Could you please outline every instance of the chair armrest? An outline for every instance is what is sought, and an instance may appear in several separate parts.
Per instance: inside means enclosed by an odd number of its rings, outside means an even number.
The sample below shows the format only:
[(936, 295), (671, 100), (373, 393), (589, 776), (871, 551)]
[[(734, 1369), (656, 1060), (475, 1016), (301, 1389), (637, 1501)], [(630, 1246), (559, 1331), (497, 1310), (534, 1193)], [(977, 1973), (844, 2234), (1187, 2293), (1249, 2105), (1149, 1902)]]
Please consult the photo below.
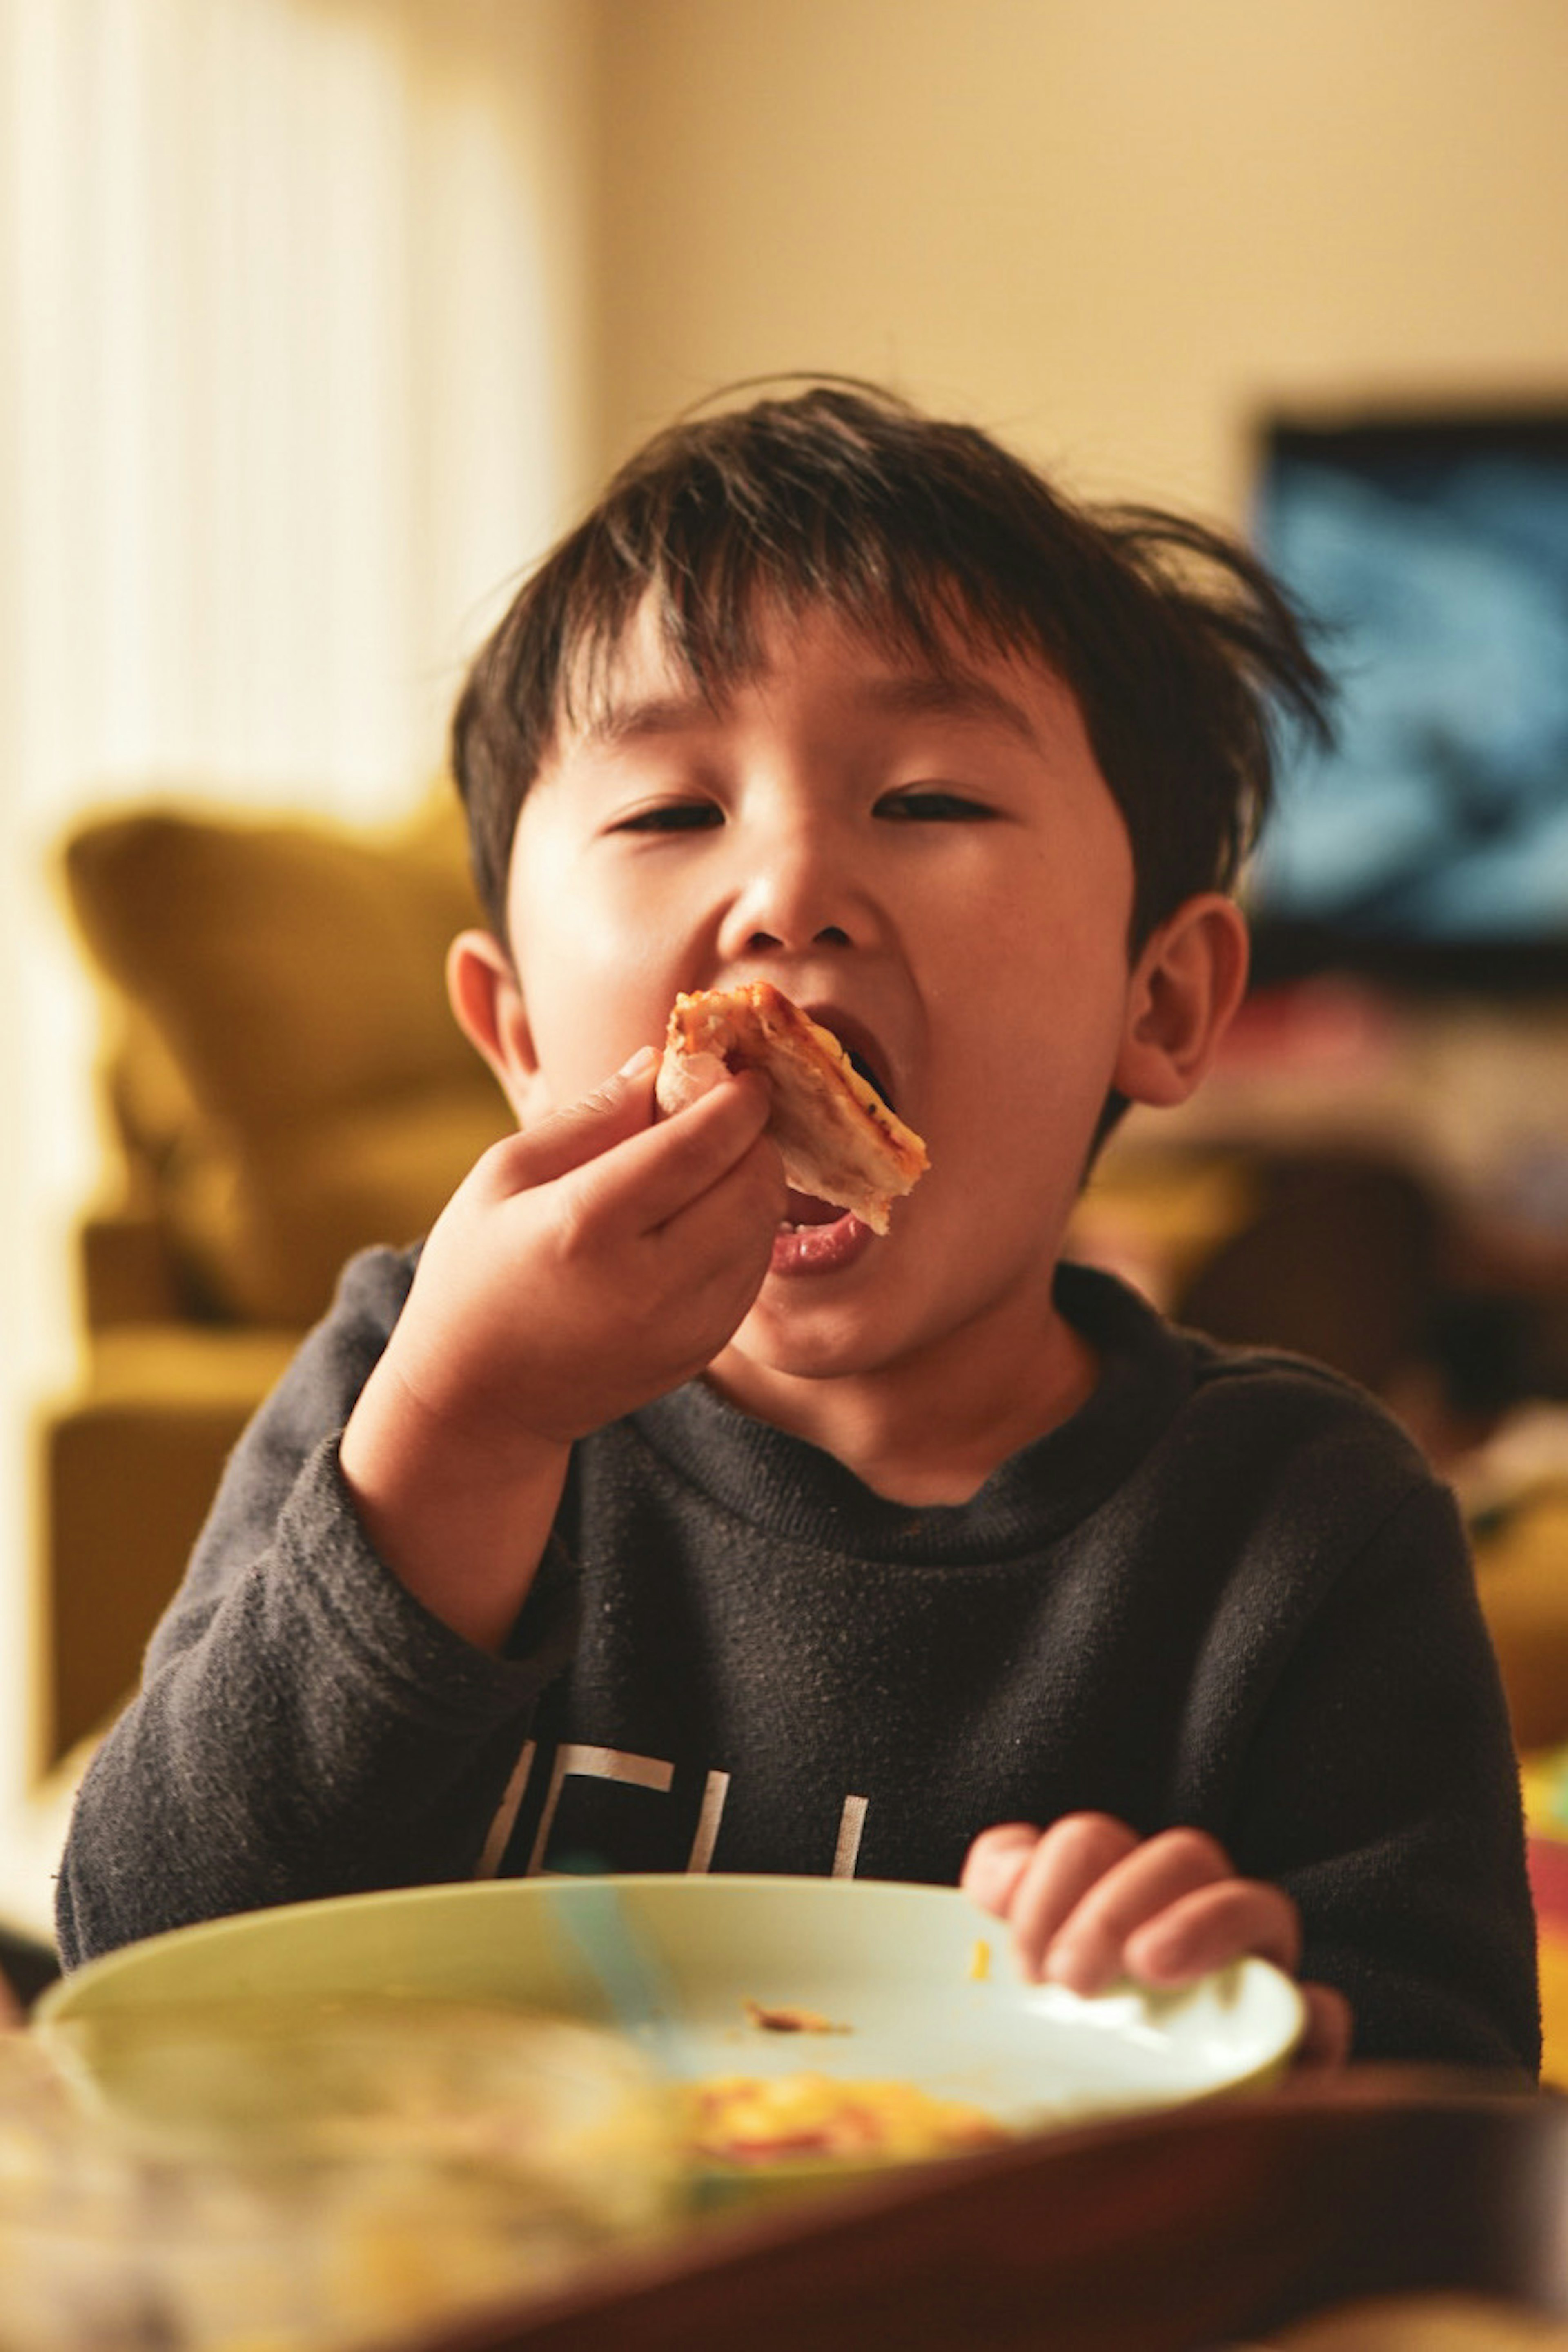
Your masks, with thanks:
[(83, 1312), (89, 1330), (96, 1333), (120, 1326), (178, 1320), (188, 1310), (167, 1241), (155, 1216), (132, 1210), (91, 1212), (84, 1218), (78, 1235)]
[(286, 1330), (222, 1331), (184, 1325), (120, 1328), (97, 1341), (82, 1384), (38, 1411), (33, 1433), (37, 1490), (38, 1679), (36, 1688), (35, 1769), (48, 1772), (67, 1751), (101, 1727), (137, 1684), (144, 1644), (179, 1581), (227, 1457), (245, 1423), (291, 1358), (299, 1335)]

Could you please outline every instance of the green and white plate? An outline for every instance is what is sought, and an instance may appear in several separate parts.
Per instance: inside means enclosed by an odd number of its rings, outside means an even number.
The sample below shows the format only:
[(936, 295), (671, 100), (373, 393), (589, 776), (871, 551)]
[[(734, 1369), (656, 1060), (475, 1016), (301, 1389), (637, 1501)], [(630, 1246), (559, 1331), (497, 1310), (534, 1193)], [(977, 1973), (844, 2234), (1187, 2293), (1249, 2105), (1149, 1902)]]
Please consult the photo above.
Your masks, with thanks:
[[(622, 2030), (667, 2076), (776, 2075), (807, 2070), (845, 2078), (910, 2082), (938, 2098), (972, 2102), (1009, 2129), (1032, 2131), (1266, 2085), (1287, 2065), (1304, 2022), (1300, 1992), (1288, 1978), (1261, 1959), (1243, 1959), (1173, 1994), (1124, 1987), (1089, 2000), (1022, 1979), (1003, 1929), (955, 1889), (885, 1883), (773, 1877), (648, 1875), (588, 1880), (552, 1877), (420, 1887), (277, 1908), (199, 1925), (130, 1946), (81, 1969), (50, 1990), (36, 2011), (40, 2034), (71, 2041), (100, 2069), (110, 2099), (115, 2050), (135, 2042), (134, 2026), (302, 2006), (384, 2001), (517, 2007)], [(769, 2030), (756, 2011), (809, 2011), (817, 2022), (803, 2031)]]

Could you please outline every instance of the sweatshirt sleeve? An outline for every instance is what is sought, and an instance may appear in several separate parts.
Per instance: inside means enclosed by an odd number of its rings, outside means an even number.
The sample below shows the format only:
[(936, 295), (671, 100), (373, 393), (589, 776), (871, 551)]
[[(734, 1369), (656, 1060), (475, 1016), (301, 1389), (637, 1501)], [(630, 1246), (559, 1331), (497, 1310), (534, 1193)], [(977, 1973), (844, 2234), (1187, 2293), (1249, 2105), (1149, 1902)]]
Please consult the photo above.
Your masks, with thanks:
[(1518, 1776), (1502, 1691), (1474, 1585), (1468, 1547), (1451, 1495), (1425, 1479), (1384, 1517), (1331, 1588), (1279, 1681), (1252, 1745), (1233, 1845), (1240, 1866), (1279, 1880), (1300, 1906), (1306, 1936), (1301, 1974), (1339, 1985), (1354, 2009), (1357, 2058), (1454, 2063), (1534, 2075), (1541, 2057), (1534, 1927), (1527, 1874)]
[(351, 1263), (333, 1307), (237, 1445), (182, 1587), (150, 1644), (141, 1692), (105, 1739), (82, 1784), (62, 1861), (56, 1911), (60, 1956), (67, 1967), (130, 1940), (202, 1918), (316, 1896), (468, 1874), (542, 1689), (568, 1654), (574, 1627), (572, 1577), (560, 1558), (548, 1559), (504, 1657), (475, 1648), (424, 1610), (385, 1568), (366, 1541), (337, 1465), (340, 1433), (408, 1292), (409, 1261), (375, 1251)]

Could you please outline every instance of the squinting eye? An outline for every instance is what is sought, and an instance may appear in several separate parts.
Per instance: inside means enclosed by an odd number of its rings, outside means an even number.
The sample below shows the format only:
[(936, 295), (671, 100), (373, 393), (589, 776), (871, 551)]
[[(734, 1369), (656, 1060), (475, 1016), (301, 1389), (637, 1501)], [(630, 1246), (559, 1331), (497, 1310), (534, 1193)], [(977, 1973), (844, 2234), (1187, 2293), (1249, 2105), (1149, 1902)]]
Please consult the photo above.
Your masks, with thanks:
[(903, 822), (941, 823), (988, 821), (995, 814), (991, 808), (963, 794), (944, 790), (924, 789), (891, 793), (877, 804), (877, 815)]
[(713, 803), (706, 802), (674, 802), (658, 804), (637, 811), (618, 822), (612, 830), (619, 832), (653, 833), (708, 829), (722, 823), (722, 812)]

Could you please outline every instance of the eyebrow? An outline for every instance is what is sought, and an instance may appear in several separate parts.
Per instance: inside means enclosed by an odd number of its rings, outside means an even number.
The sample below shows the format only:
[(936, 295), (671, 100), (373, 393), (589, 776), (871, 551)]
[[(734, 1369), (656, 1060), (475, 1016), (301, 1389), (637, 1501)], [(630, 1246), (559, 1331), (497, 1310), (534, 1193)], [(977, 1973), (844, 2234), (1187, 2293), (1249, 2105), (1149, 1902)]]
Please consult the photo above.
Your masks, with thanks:
[(699, 692), (651, 696), (608, 704), (587, 722), (583, 730), (584, 739), (593, 746), (612, 749), (624, 743), (683, 731), (698, 724), (714, 719), (714, 706)]
[(894, 716), (923, 716), (952, 717), (999, 723), (1033, 749), (1040, 749), (1037, 730), (1022, 705), (992, 682), (964, 669), (917, 673), (869, 682), (868, 698)]
[[(862, 699), (890, 717), (949, 717), (1000, 724), (1031, 748), (1041, 749), (1037, 730), (1021, 704), (991, 682), (965, 670), (913, 673), (868, 679), (862, 690)], [(583, 730), (588, 742), (605, 749), (680, 732), (715, 719), (715, 705), (698, 691), (653, 695), (608, 705)]]

